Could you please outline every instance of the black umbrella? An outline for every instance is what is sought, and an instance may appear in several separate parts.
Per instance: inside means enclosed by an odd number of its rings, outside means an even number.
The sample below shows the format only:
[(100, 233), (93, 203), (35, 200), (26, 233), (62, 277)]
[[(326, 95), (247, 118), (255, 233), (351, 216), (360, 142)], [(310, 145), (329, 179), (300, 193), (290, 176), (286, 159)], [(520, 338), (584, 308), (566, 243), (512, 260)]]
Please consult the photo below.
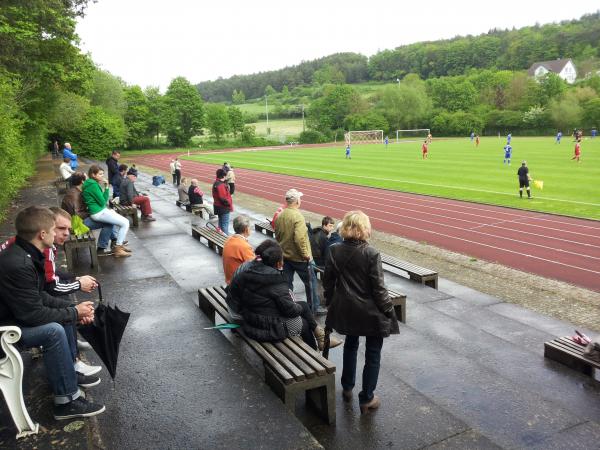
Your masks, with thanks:
[(127, 324), (130, 314), (119, 310), (118, 307), (112, 307), (104, 303), (102, 296), (100, 285), (98, 285), (98, 290), (100, 301), (98, 305), (95, 309), (95, 318), (92, 324), (80, 326), (78, 330), (83, 337), (88, 341), (105, 365), (113, 379), (115, 376), (120, 342)]

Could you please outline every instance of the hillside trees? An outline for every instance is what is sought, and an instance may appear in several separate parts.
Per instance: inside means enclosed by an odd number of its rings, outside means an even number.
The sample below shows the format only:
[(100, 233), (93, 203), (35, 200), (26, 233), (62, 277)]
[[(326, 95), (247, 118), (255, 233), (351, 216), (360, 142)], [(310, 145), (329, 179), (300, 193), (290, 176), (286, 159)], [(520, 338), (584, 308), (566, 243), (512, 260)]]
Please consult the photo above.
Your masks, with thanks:
[(124, 96), (125, 106), (124, 122), (127, 129), (127, 138), (126, 143), (129, 148), (142, 147), (148, 135), (148, 124), (150, 117), (150, 112), (148, 99), (142, 90), (139, 86), (126, 87)]
[(366, 110), (366, 106), (358, 93), (353, 87), (344, 84), (342, 85), (327, 85), (323, 91), (323, 95), (312, 103), (308, 112), (308, 121), (309, 127), (315, 130), (327, 133), (334, 129), (343, 128), (345, 118), (349, 115), (363, 112)]
[(375, 107), (378, 112), (385, 117), (390, 130), (416, 128), (423, 124), (430, 115), (432, 107), (432, 102), (427, 93), (425, 83), (415, 75), (413, 76), (407, 76), (399, 86), (394, 85), (386, 87), (377, 94), (375, 100)]
[(182, 146), (188, 144), (192, 136), (200, 134), (204, 123), (204, 107), (202, 99), (195, 87), (190, 84), (188, 80), (183, 77), (177, 77), (170, 83), (163, 100), (163, 105), (161, 121), (164, 125), (167, 135), (168, 142), (175, 146)]
[(231, 127), (226, 105), (213, 103), (206, 106), (206, 125), (217, 142), (221, 141), (222, 136), (229, 132)]

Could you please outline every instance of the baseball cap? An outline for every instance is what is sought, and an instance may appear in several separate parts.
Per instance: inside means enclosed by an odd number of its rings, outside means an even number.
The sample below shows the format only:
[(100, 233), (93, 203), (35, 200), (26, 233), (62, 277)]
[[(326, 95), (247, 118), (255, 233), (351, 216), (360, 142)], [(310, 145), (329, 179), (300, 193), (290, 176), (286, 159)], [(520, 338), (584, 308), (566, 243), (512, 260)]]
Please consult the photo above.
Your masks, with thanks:
[(138, 176), (138, 172), (137, 169), (133, 168), (131, 168), (127, 171), (127, 175), (133, 175), (137, 177)]
[(295, 189), (291, 189), (287, 191), (285, 196), (286, 200), (299, 200), (303, 195), (303, 193)]

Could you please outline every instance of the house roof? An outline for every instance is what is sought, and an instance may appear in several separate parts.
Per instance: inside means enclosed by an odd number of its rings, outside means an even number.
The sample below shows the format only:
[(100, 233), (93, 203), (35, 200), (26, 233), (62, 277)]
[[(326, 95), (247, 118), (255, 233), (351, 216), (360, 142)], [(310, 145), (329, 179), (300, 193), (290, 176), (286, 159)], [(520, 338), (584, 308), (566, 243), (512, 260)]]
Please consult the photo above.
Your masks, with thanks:
[(531, 66), (528, 70), (528, 74), (531, 76), (535, 75), (536, 69), (542, 66), (551, 72), (556, 73), (560, 73), (567, 63), (571, 61), (572, 62), (570, 58), (565, 58), (563, 59), (558, 59), (554, 60), (537, 62), (531, 65)]

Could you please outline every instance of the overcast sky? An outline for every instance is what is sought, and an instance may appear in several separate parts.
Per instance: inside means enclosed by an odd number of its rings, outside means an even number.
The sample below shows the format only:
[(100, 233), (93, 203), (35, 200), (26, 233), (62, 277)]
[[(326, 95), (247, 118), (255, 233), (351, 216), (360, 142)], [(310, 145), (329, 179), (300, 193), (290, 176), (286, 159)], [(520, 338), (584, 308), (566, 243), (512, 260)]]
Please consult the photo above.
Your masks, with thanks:
[(599, 0), (575, 0), (568, 2), (552, 2), (536, 0), (472, 1), (401, 1), (309, 0), (290, 2), (283, 0), (220, 0), (99, 0), (87, 8), (86, 17), (80, 20), (77, 28), (83, 50), (90, 53), (97, 64), (131, 84), (159, 86), (164, 91), (173, 77), (184, 76), (193, 83), (239, 74), (246, 74), (276, 69), (339, 52), (356, 52), (370, 56), (378, 51), (416, 42), (486, 32), (492, 28), (512, 28), (576, 18), (599, 9)]

